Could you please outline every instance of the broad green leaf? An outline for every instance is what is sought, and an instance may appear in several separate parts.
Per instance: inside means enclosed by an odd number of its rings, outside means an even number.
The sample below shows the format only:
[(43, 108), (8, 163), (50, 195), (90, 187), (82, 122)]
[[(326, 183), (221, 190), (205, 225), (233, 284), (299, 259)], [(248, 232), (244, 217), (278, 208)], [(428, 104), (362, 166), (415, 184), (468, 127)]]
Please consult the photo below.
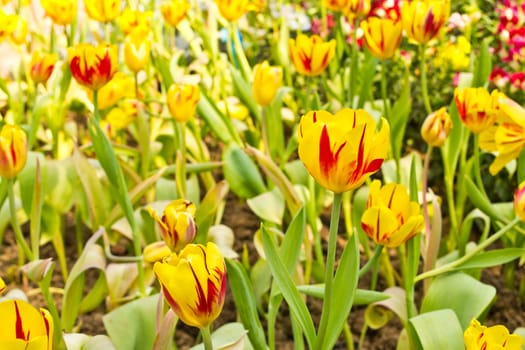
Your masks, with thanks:
[(367, 99), (371, 91), (371, 87), (374, 81), (374, 77), (376, 70), (378, 60), (373, 56), (367, 52), (367, 58), (364, 65), (361, 70), (361, 85), (359, 97), (358, 102), (358, 108), (363, 108)]
[(464, 349), (463, 333), (463, 329), (454, 312), (449, 309), (445, 309), (424, 313), (409, 320), (407, 329), (410, 336), (411, 344), (411, 349), (418, 350), (425, 350)]
[(257, 306), (252, 284), (244, 268), (240, 262), (229, 259), (225, 259), (227, 267), (228, 278), (228, 282), (234, 298), (237, 312), (244, 326), (248, 331), (248, 337), (255, 350), (266, 350), (266, 340), (264, 330), (263, 330), (257, 310)]
[(281, 192), (275, 187), (272, 191), (266, 192), (254, 197), (248, 199), (247, 204), (250, 208), (257, 216), (263, 220), (279, 225), (281, 226), (285, 208), (285, 203), (284, 198)]
[(166, 90), (173, 84), (173, 80), (172, 75), (170, 71), (170, 62), (169, 58), (161, 55), (161, 53), (153, 52), (152, 55), (152, 62), (156, 69), (159, 73), (161, 77), (163, 85)]
[(138, 299), (119, 307), (107, 314), (103, 316), (103, 323), (111, 340), (115, 346), (116, 350), (140, 350), (151, 349), (155, 340), (157, 305), (160, 295), (156, 294), (151, 296)]
[[(197, 111), (200, 117), (204, 120), (206, 124), (213, 132), (216, 137), (227, 145), (231, 143), (231, 141), (235, 141), (238, 137), (236, 134), (232, 135), (233, 126), (231, 125), (231, 121), (219, 111), (210, 98), (202, 88), (201, 91), (201, 96), (199, 102), (197, 106)], [(228, 122), (230, 126), (227, 125)]]
[(430, 286), (423, 300), (421, 308), (421, 313), (427, 313), (438, 310), (450, 310), (454, 311), (463, 330), (467, 328), (472, 319), (476, 319), (485, 312), (496, 296), (496, 290), (493, 286), (485, 284), (464, 273), (451, 273), (453, 274), (444, 275), (437, 277)]
[[(248, 341), (245, 341), (247, 331), (244, 329), (243, 324), (239, 323), (229, 323), (222, 326), (213, 332), (211, 336), (212, 340), (213, 349), (220, 350), (250, 350), (254, 348), (250, 345)], [(204, 350), (204, 344), (200, 344), (193, 347), (189, 350)]]
[(235, 95), (239, 97), (242, 102), (249, 110), (251, 115), (255, 116), (258, 123), (260, 123), (261, 119), (261, 115), (259, 107), (254, 98), (252, 94), (252, 85), (247, 82), (243, 77), (240, 71), (232, 65), (230, 63), (230, 71), (234, 89), (236, 93)]
[(250, 198), (259, 195), (267, 190), (262, 177), (256, 165), (250, 157), (240, 148), (232, 143), (226, 150), (223, 155), (223, 159), (224, 163), (223, 168), (224, 175), (232, 191), (241, 198)]
[[(481, 236), (484, 239), (486, 239), (491, 228), (490, 223), (490, 218), (484, 213), (480, 210), (476, 208), (469, 213), (464, 219), (462, 223), (459, 231), (458, 242), (458, 247), (460, 255), (464, 255), (466, 251), (466, 246), (472, 232), (472, 226), (475, 221), (481, 220), (483, 223), (483, 230)], [(479, 225), (477, 225), (477, 226), (479, 230)]]
[(195, 241), (198, 243), (203, 243), (207, 241), (207, 233), (209, 229), (214, 222), (217, 211), (221, 206), (221, 204), (228, 193), (229, 189), (228, 183), (225, 181), (219, 181), (208, 191), (196, 209), (195, 218), (198, 229), (197, 235)]
[(136, 280), (138, 273), (136, 263), (111, 263), (106, 267), (107, 291), (107, 305), (110, 310), (120, 304)]
[(64, 333), (64, 339), (67, 349), (68, 350), (98, 350), (102, 349), (107, 350), (117, 350), (113, 344), (110, 339), (106, 335), (102, 335), (90, 336), (85, 334), (79, 333)]
[[(29, 151), (27, 155), (27, 159), (25, 167), (22, 170), (17, 176), (18, 181), (20, 185), (20, 193), (23, 206), (24, 210), (28, 213), (32, 212), (31, 211), (33, 195), (34, 191), (35, 175), (37, 163), (38, 161), (40, 163), (42, 175), (45, 180), (46, 165), (46, 161), (45, 157), (42, 153)], [(44, 187), (44, 191), (48, 190), (48, 186)]]
[(490, 52), (489, 39), (488, 37), (487, 39), (483, 40), (481, 46), (480, 50), (474, 65), (474, 77), (472, 83), (472, 87), (483, 87), (487, 84), (490, 73), (492, 69), (492, 56)]
[(291, 274), (296, 266), (298, 262), (301, 250), (301, 247), (304, 240), (304, 236), (306, 229), (306, 213), (303, 207), (301, 208), (290, 224), (285, 234), (281, 245), (279, 249), (279, 255), (288, 272)]
[(391, 143), (393, 148), (392, 150), (395, 159), (400, 159), (401, 155), (405, 131), (411, 110), (411, 94), (409, 77), (410, 77), (409, 71), (405, 70), (404, 78), (402, 82), (403, 86), (400, 97), (396, 101), (393, 106), (390, 114), (391, 134), (392, 139)]
[(506, 221), (504, 217), (500, 213), (494, 209), (491, 202), (484, 196), (474, 183), (469, 177), (465, 177), (464, 182), (466, 189), (468, 195), (475, 207), (479, 209), (493, 219), (502, 221)]
[[(356, 289), (354, 299), (353, 305), (366, 305), (380, 301), (385, 300), (390, 298), (390, 296), (382, 292), (360, 289)], [(313, 285), (301, 285), (297, 287), (300, 292), (305, 294), (311, 296), (322, 299), (324, 298), (324, 284), (315, 284)]]
[(505, 264), (521, 257), (525, 255), (525, 248), (506, 248), (502, 249), (498, 249), (482, 252), (469, 259), (468, 261), (456, 267), (457, 270), (474, 269), (482, 269), (486, 268)]

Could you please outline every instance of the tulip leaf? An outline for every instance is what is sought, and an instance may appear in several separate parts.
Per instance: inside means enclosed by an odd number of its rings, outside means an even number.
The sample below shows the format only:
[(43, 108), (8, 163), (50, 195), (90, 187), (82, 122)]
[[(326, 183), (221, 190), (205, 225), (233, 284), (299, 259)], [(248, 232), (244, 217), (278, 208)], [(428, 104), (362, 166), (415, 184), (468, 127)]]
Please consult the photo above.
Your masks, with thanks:
[[(255, 100), (252, 93), (252, 87), (243, 77), (240, 71), (232, 65), (230, 63), (230, 71), (234, 89), (236, 96), (238, 96), (242, 102), (249, 110), (251, 115), (255, 116), (257, 120), (257, 123), (260, 123), (261, 117), (260, 109)], [(264, 88), (263, 86), (259, 88)]]
[[(227, 323), (219, 328), (213, 332), (211, 336), (212, 344), (213, 349), (220, 350), (252, 350), (253, 348), (249, 343), (245, 341), (247, 331), (244, 329), (243, 324), (239, 323)], [(204, 350), (204, 344), (200, 344), (193, 347), (189, 350)]]
[(262, 177), (257, 167), (253, 161), (242, 149), (232, 143), (226, 150), (223, 155), (224, 164), (223, 169), (224, 175), (232, 191), (241, 198), (250, 198), (267, 191), (267, 190)]
[(97, 350), (101, 349), (108, 350), (117, 350), (113, 344), (110, 339), (106, 335), (102, 335), (90, 336), (85, 334), (79, 333), (64, 333), (64, 339), (66, 346), (68, 350)]
[(454, 273), (437, 277), (430, 286), (423, 300), (421, 308), (421, 313), (426, 313), (438, 310), (451, 310), (455, 312), (458, 321), (463, 329), (467, 328), (471, 320), (479, 318), (487, 309), (494, 299), (496, 295), (496, 290), (493, 286), (485, 284), (464, 273)]
[[(477, 208), (473, 210), (463, 219), (457, 241), (458, 243), (458, 249), (461, 256), (465, 254), (467, 244), (469, 239), (472, 232), (472, 227), (475, 221), (482, 221), (483, 225), (483, 229), (481, 235), (483, 239), (487, 238), (491, 227), (490, 223), (490, 219), (487, 215)], [(479, 228), (479, 224), (477, 227)]]
[(240, 262), (229, 259), (225, 259), (227, 267), (228, 280), (233, 296), (238, 314), (243, 324), (248, 329), (248, 337), (252, 345), (255, 350), (266, 350), (266, 343), (265, 334), (257, 312), (257, 306), (253, 287), (246, 271)]
[(474, 75), (472, 83), (472, 87), (484, 87), (488, 81), (489, 76), (492, 69), (492, 56), (490, 52), (490, 48), (488, 38), (482, 41), (480, 50), (474, 65)]
[(409, 71), (405, 69), (405, 73), (403, 81), (403, 87), (399, 98), (395, 102), (392, 108), (389, 121), (391, 129), (390, 133), (391, 137), (392, 152), (396, 160), (401, 158), (403, 142), (406, 128), (411, 110), (411, 94), (409, 77), (410, 77)]
[(151, 349), (155, 340), (156, 328), (156, 313), (157, 305), (160, 295), (157, 294), (135, 300), (117, 308), (109, 313), (103, 316), (103, 323), (111, 340), (115, 346), (116, 350), (138, 350)]
[(279, 225), (281, 226), (285, 208), (284, 198), (281, 191), (275, 188), (271, 191), (269, 191), (248, 199), (247, 204), (250, 208), (257, 216), (263, 220)]
[(367, 98), (370, 97), (370, 92), (372, 91), (371, 87), (374, 81), (374, 76), (376, 72), (377, 62), (378, 62), (377, 58), (371, 55), (369, 51), (365, 52), (366, 57), (365, 62), (361, 70), (361, 84), (360, 92), (358, 100), (358, 108), (363, 108), (365, 104)]
[(461, 325), (455, 313), (449, 309), (445, 309), (424, 313), (410, 319), (407, 327), (411, 342), (411, 349), (418, 350), (430, 350), (453, 349), (464, 349), (463, 330)]
[(228, 193), (229, 189), (228, 183), (225, 181), (219, 181), (208, 191), (196, 209), (195, 218), (198, 231), (195, 240), (198, 243), (203, 243), (207, 241), (207, 234), (209, 229), (215, 220), (216, 213), (221, 204)]
[(457, 270), (474, 269), (482, 269), (486, 268), (500, 265), (505, 264), (512, 261), (525, 255), (525, 248), (506, 248), (502, 249), (497, 249), (489, 251), (483, 252), (477, 254), (466, 262), (456, 267)]
[(469, 132), (460, 119), (457, 107), (454, 99), (453, 98), (448, 110), (453, 126), (441, 150), (444, 163), (445, 181), (453, 181), (454, 177), (456, 174), (456, 169), (460, 153), (465, 146)]
[(474, 183), (469, 177), (465, 176), (464, 180), (465, 188), (466, 186), (466, 191), (468, 195), (475, 207), (479, 209), (493, 219), (502, 221), (506, 221), (504, 217), (502, 217), (499, 211), (495, 210), (492, 204), (481, 192)]
[[(380, 301), (385, 300), (390, 298), (391, 296), (382, 292), (380, 292), (362, 289), (356, 289), (355, 294), (353, 305), (366, 305)], [(311, 296), (322, 299), (324, 298), (324, 284), (314, 284), (312, 285), (300, 285), (297, 287), (300, 292), (305, 294)]]
[(233, 130), (234, 130), (230, 120), (219, 111), (210, 98), (202, 88), (199, 102), (197, 106), (197, 111), (200, 117), (204, 120), (206, 124), (213, 132), (216, 137), (227, 145), (231, 143), (233, 140), (237, 141), (238, 137)]

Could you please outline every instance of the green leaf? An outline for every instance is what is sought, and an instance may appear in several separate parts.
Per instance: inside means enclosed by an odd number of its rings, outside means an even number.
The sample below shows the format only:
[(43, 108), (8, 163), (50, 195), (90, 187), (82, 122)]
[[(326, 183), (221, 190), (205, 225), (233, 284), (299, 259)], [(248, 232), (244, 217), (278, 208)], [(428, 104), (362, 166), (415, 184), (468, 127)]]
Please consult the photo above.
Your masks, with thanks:
[(249, 110), (251, 115), (255, 116), (259, 123), (261, 119), (261, 115), (259, 107), (254, 98), (252, 94), (252, 87), (243, 77), (240, 71), (232, 65), (230, 63), (230, 71), (234, 89), (235, 95), (239, 97), (242, 102)]
[[(390, 296), (382, 292), (360, 289), (356, 289), (354, 299), (353, 305), (366, 305), (380, 301), (385, 300), (390, 298)], [(301, 285), (297, 287), (300, 292), (305, 294), (311, 296), (322, 299), (324, 298), (324, 284), (315, 284), (313, 285)]]
[(468, 136), (469, 131), (465, 127), (460, 119), (456, 104), (453, 98), (448, 109), (450, 117), (452, 121), (453, 127), (441, 150), (445, 168), (445, 181), (454, 181), (454, 178), (460, 153), (465, 144), (465, 141)]
[(207, 241), (207, 232), (215, 220), (216, 213), (221, 204), (228, 193), (229, 187), (227, 181), (218, 181), (207, 193), (196, 209), (195, 218), (198, 229), (197, 236), (195, 240), (197, 242), (203, 243)]
[(301, 249), (304, 239), (304, 234), (306, 230), (306, 213), (303, 207), (301, 208), (290, 224), (285, 234), (279, 250), (279, 255), (288, 272), (291, 274), (295, 268), (299, 259)]
[(255, 350), (266, 350), (266, 343), (265, 334), (260, 321), (257, 311), (257, 307), (253, 287), (247, 274), (244, 268), (240, 262), (229, 259), (225, 259), (227, 267), (228, 280), (233, 296), (238, 314), (243, 324), (248, 331), (248, 337)]
[(232, 144), (226, 150), (223, 155), (223, 169), (224, 175), (232, 191), (241, 198), (250, 198), (267, 191), (267, 190), (262, 177), (257, 167), (251, 158), (240, 148), (236, 145)]
[(489, 39), (488, 37), (487, 39), (483, 40), (481, 46), (480, 50), (474, 65), (474, 77), (472, 83), (472, 87), (483, 87), (487, 84), (490, 73), (492, 69), (492, 56), (490, 52)]
[(403, 81), (403, 86), (400, 97), (396, 101), (393, 106), (390, 115), (391, 130), (390, 134), (393, 139), (392, 142), (394, 158), (399, 159), (401, 156), (401, 152), (406, 128), (411, 110), (411, 94), (409, 77), (410, 77), (409, 71), (405, 69), (405, 73)]
[[(433, 311), (446, 309), (454, 311), (460, 324), (462, 329), (466, 329), (471, 321), (478, 318), (485, 312), (496, 296), (496, 290), (493, 286), (485, 284), (464, 273), (454, 273), (437, 277), (432, 283), (423, 300), (421, 308), (421, 313), (428, 313)], [(449, 328), (447, 323), (442, 323), (448, 326), (440, 328)], [(456, 349), (453, 347), (447, 347), (450, 349)]]
[(457, 270), (474, 269), (482, 269), (486, 268), (500, 265), (505, 264), (512, 261), (525, 255), (525, 248), (505, 248), (503, 249), (497, 249), (479, 253), (470, 259), (466, 262), (456, 267)]
[[(213, 332), (211, 336), (212, 340), (213, 349), (222, 350), (249, 350), (254, 348), (248, 344), (250, 343), (245, 341), (247, 331), (244, 329), (243, 324), (239, 323), (227, 323), (219, 328)], [(204, 344), (200, 344), (193, 347), (189, 350), (205, 350)]]
[(493, 219), (499, 220), (505, 222), (505, 218), (500, 214), (500, 212), (495, 210), (491, 203), (481, 192), (474, 183), (469, 177), (465, 177), (464, 182), (466, 189), (468, 195), (475, 207), (479, 209)]
[(432, 350), (455, 349), (464, 349), (463, 330), (454, 312), (448, 309), (424, 313), (409, 320), (407, 329), (411, 340), (412, 349), (417, 350)]
[(155, 67), (157, 72), (160, 74), (163, 84), (163, 85), (166, 90), (174, 83), (170, 69), (170, 61), (169, 57), (161, 56), (161, 54), (153, 51), (152, 58), (152, 62)]
[(371, 87), (374, 81), (374, 76), (376, 72), (377, 66), (377, 59), (368, 52), (366, 52), (366, 56), (365, 63), (361, 70), (361, 84), (360, 93), (358, 101), (358, 108), (362, 108), (365, 104), (366, 100), (369, 96), (371, 91), (372, 91)]
[(248, 199), (247, 204), (250, 208), (257, 216), (263, 220), (279, 225), (281, 226), (285, 208), (285, 203), (284, 198), (281, 192), (276, 188), (271, 191), (269, 191)]
[(85, 334), (79, 333), (64, 333), (64, 339), (66, 346), (68, 350), (98, 350), (102, 349), (107, 350), (117, 350), (113, 344), (110, 339), (106, 335), (102, 335), (90, 336)]
[[(201, 91), (201, 96), (199, 102), (197, 106), (197, 111), (200, 117), (204, 120), (206, 124), (213, 132), (216, 137), (227, 145), (231, 143), (231, 141), (236, 140), (237, 136), (232, 134), (231, 130), (234, 130), (230, 120), (221, 112), (218, 109), (214, 104), (211, 99), (202, 88)], [(230, 127), (228, 127), (227, 123), (230, 123)]]
[(138, 350), (151, 349), (154, 342), (156, 331), (155, 327), (156, 323), (156, 311), (159, 298), (159, 294), (139, 299), (126, 304), (103, 316), (103, 322), (109, 336), (115, 346), (116, 350)]

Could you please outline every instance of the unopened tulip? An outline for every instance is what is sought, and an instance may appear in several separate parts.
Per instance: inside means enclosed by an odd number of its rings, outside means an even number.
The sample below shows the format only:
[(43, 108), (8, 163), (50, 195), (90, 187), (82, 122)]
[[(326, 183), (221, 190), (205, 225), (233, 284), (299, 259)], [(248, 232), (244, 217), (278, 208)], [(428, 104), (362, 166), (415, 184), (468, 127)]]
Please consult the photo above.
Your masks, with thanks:
[(425, 44), (434, 38), (438, 36), (439, 32), (449, 17), (450, 9), (450, 0), (405, 0), (403, 3), (401, 12), (403, 27), (408, 37), (420, 44)]
[(422, 137), (430, 146), (437, 147), (441, 147), (445, 143), (446, 139), (452, 128), (452, 121), (445, 107), (444, 107), (430, 114), (425, 120), (421, 128), (421, 133)]
[[(117, 72), (110, 81), (98, 90), (98, 108), (102, 110), (113, 106), (123, 98), (129, 98), (134, 97), (134, 79), (131, 77), (121, 72)], [(88, 92), (88, 94), (92, 99), (92, 92)]]
[(121, 7), (120, 8), (121, 1), (117, 0), (84, 0), (86, 12), (88, 16), (92, 19), (103, 23), (111, 21), (118, 17), (120, 13)]
[(157, 241), (146, 246), (143, 251), (143, 259), (145, 263), (153, 264), (156, 262), (161, 261), (165, 258), (171, 255), (172, 253), (171, 249), (168, 247), (164, 241)]
[(321, 74), (326, 68), (334, 56), (335, 54), (336, 41), (333, 39), (326, 43), (319, 35), (313, 35), (309, 37), (303, 34), (299, 34), (295, 40), (291, 39), (289, 41), (289, 49), (292, 62), (296, 70), (301, 74), (309, 76), (315, 76)]
[(388, 153), (389, 137), (389, 124), (382, 118), (380, 131), (376, 131), (376, 123), (370, 115), (364, 110), (354, 110), (346, 108), (333, 115), (325, 111), (312, 111), (302, 117), (299, 125), (298, 146), (299, 156), (307, 169), (320, 185), (336, 193), (341, 193), (358, 187), (371, 175), (379, 170)]
[(407, 190), (403, 185), (392, 183), (386, 185), (382, 187), (379, 180), (374, 180), (371, 184), (367, 202), (367, 207), (361, 219), (361, 225), (365, 233), (378, 244), (390, 247), (397, 247), (411, 238), (421, 231), (424, 225), (424, 219), (420, 212), (419, 204), (410, 200)]
[(138, 10), (133, 10), (127, 7), (117, 19), (118, 24), (123, 33), (127, 36), (134, 29), (138, 27), (142, 27), (151, 28), (151, 21), (153, 17), (153, 13), (151, 11), (147, 11), (143, 12)]
[(189, 2), (186, 0), (169, 0), (171, 1), (166, 1), (161, 4), (161, 12), (164, 19), (167, 23), (173, 27), (176, 27), (182, 20), (186, 15), (187, 10), (190, 8)]
[(165, 208), (162, 217), (159, 217), (155, 211), (150, 210), (150, 213), (160, 227), (162, 236), (167, 245), (172, 251), (177, 252), (193, 241), (196, 235), (197, 229), (194, 217), (196, 208), (192, 202), (182, 199), (171, 201)]
[(171, 116), (177, 121), (182, 122), (186, 122), (194, 116), (197, 104), (200, 98), (200, 90), (198, 86), (192, 85), (182, 85), (174, 84), (168, 89), (167, 96), (167, 103)]
[(325, 6), (329, 9), (336, 12), (343, 12), (348, 6), (349, 0), (324, 0)]
[(117, 47), (102, 44), (96, 47), (90, 44), (79, 44), (75, 46), (68, 48), (68, 59), (72, 75), (78, 83), (92, 90), (98, 90), (110, 81), (117, 70), (118, 64), (118, 54)]
[(216, 245), (210, 242), (206, 246), (194, 244), (187, 245), (177, 256), (176, 252), (161, 262), (154, 263), (154, 272), (162, 287), (162, 292), (167, 302), (182, 321), (188, 325), (200, 328), (208, 327), (218, 316), (222, 310), (224, 302), (226, 289), (226, 268), (223, 256)]
[(77, 0), (41, 0), (41, 4), (47, 16), (56, 24), (62, 25), (66, 25), (71, 24), (76, 17), (77, 7)]
[(22, 300), (5, 300), (0, 303), (0, 349), (19, 350), (33, 349), (36, 350), (53, 350), (53, 341), (54, 323), (49, 311), (40, 308), (40, 312), (28, 303)]
[(137, 105), (136, 101), (130, 100), (125, 100), (119, 103), (118, 107), (112, 108), (106, 116), (106, 120), (109, 124), (111, 126), (111, 130), (116, 131), (123, 129), (130, 125), (135, 119), (137, 115)]
[(52, 73), (57, 60), (57, 54), (43, 54), (38, 51), (34, 51), (31, 57), (30, 66), (30, 75), (35, 84), (46, 84), (49, 78)]
[(148, 61), (151, 49), (150, 32), (149, 28), (145, 27), (137, 27), (127, 36), (124, 42), (124, 61), (130, 70), (136, 73), (144, 68)]
[(18, 125), (13, 125), (5, 124), (0, 131), (0, 176), (6, 179), (13, 179), (25, 166), (27, 159), (27, 138), (25, 133)]
[(498, 325), (490, 327), (483, 326), (476, 320), (472, 320), (469, 326), (464, 333), (464, 339), (466, 350), (522, 350), (522, 347), (525, 341), (522, 337), (516, 334), (511, 335), (506, 327), (502, 325)]
[(221, 16), (230, 22), (236, 21), (238, 19), (244, 14), (248, 11), (249, 4), (249, 0), (215, 0), (218, 6)]
[(350, 19), (363, 17), (367, 16), (370, 11), (371, 7), (371, 0), (348, 0), (347, 6), (343, 9), (343, 13)]
[(283, 76), (283, 72), (281, 67), (274, 66), (270, 66), (268, 62), (265, 61), (261, 64), (257, 64), (254, 68), (254, 79), (252, 89), (253, 95), (257, 103), (263, 106), (269, 105), (272, 101), (281, 85)]
[(17, 15), (11, 15), (12, 21), (10, 24), (11, 25), (10, 32), (10, 38), (12, 42), (18, 45), (25, 44), (27, 41), (28, 25), (27, 21), (23, 18)]
[(495, 122), (498, 105), (497, 101), (499, 93), (495, 90), (490, 95), (485, 88), (466, 88), (462, 89), (456, 88), (454, 97), (460, 118), (462, 122), (468, 129), (477, 134), (491, 126)]
[(366, 20), (361, 22), (361, 27), (364, 33), (365, 45), (374, 56), (380, 59), (386, 59), (390, 58), (394, 55), (400, 44), (402, 36), (402, 24), (400, 21), (387, 18), (370, 17)]

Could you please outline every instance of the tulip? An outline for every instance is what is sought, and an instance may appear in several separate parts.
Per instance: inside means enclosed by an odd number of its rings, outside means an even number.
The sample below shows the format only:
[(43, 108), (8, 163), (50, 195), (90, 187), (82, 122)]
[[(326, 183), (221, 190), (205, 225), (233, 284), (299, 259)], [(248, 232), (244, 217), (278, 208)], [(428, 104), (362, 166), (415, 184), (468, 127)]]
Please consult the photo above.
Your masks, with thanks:
[(5, 124), (0, 131), (0, 176), (6, 179), (12, 179), (24, 168), (27, 158), (27, 138), (25, 133), (18, 125), (13, 125)]
[(172, 253), (171, 249), (168, 247), (164, 241), (157, 241), (146, 246), (143, 251), (143, 258), (144, 262), (151, 264), (162, 261), (164, 258), (169, 257)]
[(490, 96), (486, 89), (482, 88), (466, 88), (462, 90), (456, 87), (454, 97), (460, 118), (463, 123), (468, 129), (477, 134), (491, 126), (494, 122), (496, 117), (498, 93), (495, 89)]
[[(121, 72), (117, 72), (110, 81), (98, 90), (98, 108), (102, 110), (113, 106), (123, 98), (129, 98), (134, 97), (134, 79), (131, 77)], [(93, 92), (88, 91), (88, 96), (92, 99)]]
[(228, 21), (231, 22), (235, 21), (248, 11), (249, 4), (249, 0), (215, 0), (218, 6), (220, 14)]
[(120, 5), (121, 1), (115, 0), (84, 0), (86, 12), (88, 16), (92, 19), (96, 21), (103, 22), (108, 22), (114, 20), (120, 13)]
[(348, 6), (349, 0), (324, 0), (324, 3), (327, 8), (333, 11), (338, 12), (343, 12)]
[(13, 24), (13, 15), (9, 15), (5, 13), (1, 8), (0, 11), (0, 41), (4, 40), (4, 39), (8, 38), (12, 30)]
[(126, 8), (118, 18), (117, 21), (120, 28), (125, 35), (128, 35), (134, 29), (138, 27), (143, 27), (150, 28), (153, 15), (152, 11), (145, 11), (145, 12), (129, 9), (131, 8)]
[(110, 129), (117, 131), (125, 128), (133, 122), (137, 115), (137, 105), (134, 101), (126, 100), (121, 102), (118, 107), (112, 108), (106, 116), (106, 120), (112, 128)]
[(55, 24), (63, 25), (67, 25), (72, 23), (76, 16), (77, 8), (77, 0), (41, 0), (41, 4), (47, 16), (50, 17)]
[(53, 350), (53, 342), (54, 322), (49, 312), (41, 308), (39, 313), (32, 305), (22, 300), (5, 300), (0, 303), (0, 315), (3, 315), (0, 319), (0, 349), (19, 350), (31, 349), (40, 350)]
[(422, 137), (430, 146), (437, 147), (441, 147), (444, 143), (450, 132), (452, 128), (452, 121), (449, 114), (447, 112), (445, 107), (444, 107), (430, 114), (425, 120), (421, 128), (421, 133)]
[(409, 1), (407, 0), (403, 2), (401, 13), (403, 27), (408, 37), (420, 44), (425, 44), (427, 43), (438, 35), (440, 30), (448, 19), (450, 10), (450, 0), (415, 0)]
[(514, 194), (514, 199), (513, 203), (515, 215), (521, 219), (519, 220), (525, 221), (525, 181), (523, 181), (516, 190)]
[(78, 83), (92, 90), (98, 90), (110, 81), (117, 70), (118, 62), (118, 54), (117, 47), (113, 45), (100, 45), (96, 47), (90, 44), (79, 44), (74, 47), (68, 48), (68, 59), (72, 75)]
[(261, 64), (257, 64), (254, 68), (254, 79), (252, 87), (253, 95), (257, 103), (263, 106), (266, 106), (270, 104), (275, 96), (281, 84), (283, 75), (282, 67), (270, 66), (266, 60)]
[(194, 240), (197, 230), (194, 218), (195, 212), (195, 206), (192, 202), (181, 199), (170, 202), (166, 207), (161, 218), (160, 219), (156, 212), (150, 209), (150, 213), (160, 227), (163, 238), (166, 244), (172, 251), (177, 252)]
[(506, 327), (502, 325), (498, 325), (490, 327), (482, 326), (478, 320), (472, 320), (469, 326), (464, 333), (464, 339), (466, 350), (486, 350), (495, 349), (502, 350), (521, 350), (522, 346), (525, 342), (523, 338), (515, 333), (511, 335)]
[(3, 279), (1, 277), (0, 279), (0, 294), (1, 294), (5, 291), (6, 287), (6, 285)]
[(344, 14), (350, 19), (357, 18), (359, 18), (367, 16), (370, 11), (371, 7), (371, 0), (348, 0), (347, 6), (343, 9)]
[(402, 36), (402, 23), (399, 21), (386, 18), (370, 17), (366, 20), (361, 22), (361, 27), (364, 33), (365, 44), (371, 53), (376, 57), (384, 60), (392, 57), (398, 48), (400, 44)]
[(11, 15), (11, 20), (10, 27), (11, 25), (10, 34), (10, 38), (12, 42), (18, 45), (21, 45), (27, 42), (28, 24), (26, 20), (21, 17), (17, 15)]
[(387, 155), (389, 142), (389, 125), (383, 118), (380, 131), (376, 132), (376, 123), (368, 113), (363, 110), (354, 110), (346, 108), (333, 115), (325, 111), (317, 111), (309, 112), (300, 119), (298, 140), (298, 152), (300, 158), (309, 172), (320, 185), (336, 193), (341, 193), (358, 187), (372, 174), (378, 171)]
[(145, 26), (134, 28), (132, 31), (126, 38), (124, 42), (124, 60), (129, 69), (135, 73), (143, 69), (147, 62), (148, 62), (151, 48), (151, 42), (149, 38), (150, 30)]
[(334, 39), (333, 39), (328, 42), (324, 42), (320, 36), (316, 35), (309, 37), (303, 34), (299, 34), (295, 40), (291, 39), (289, 41), (289, 49), (292, 62), (297, 71), (302, 74), (309, 76), (315, 76), (321, 74), (326, 68), (334, 56), (336, 43)]
[(162, 291), (167, 302), (182, 321), (188, 325), (201, 328), (206, 328), (217, 318), (223, 307), (226, 289), (226, 268), (224, 259), (216, 245), (210, 242), (206, 246), (194, 244), (187, 245), (178, 255), (174, 253), (163, 261), (154, 264), (154, 272), (162, 287)]
[(161, 5), (161, 12), (164, 19), (167, 23), (173, 27), (176, 27), (182, 20), (186, 15), (186, 13), (190, 6), (187, 0), (172, 0), (167, 2), (163, 2)]
[(374, 180), (371, 185), (368, 197), (366, 209), (361, 219), (361, 225), (365, 233), (378, 244), (390, 247), (397, 247), (414, 236), (422, 230), (424, 223), (424, 219), (420, 212), (419, 203), (410, 200), (407, 190), (403, 185), (392, 183), (386, 185), (382, 187), (379, 180)]
[(46, 84), (49, 78), (52, 73), (57, 60), (57, 54), (43, 54), (38, 51), (34, 51), (31, 57), (30, 66), (30, 75), (35, 84), (40, 84), (38, 83)]
[(200, 90), (198, 86), (192, 85), (180, 85), (174, 84), (168, 89), (167, 96), (167, 103), (170, 113), (175, 120), (181, 122), (185, 122), (192, 118), (195, 113), (196, 107), (200, 97)]

